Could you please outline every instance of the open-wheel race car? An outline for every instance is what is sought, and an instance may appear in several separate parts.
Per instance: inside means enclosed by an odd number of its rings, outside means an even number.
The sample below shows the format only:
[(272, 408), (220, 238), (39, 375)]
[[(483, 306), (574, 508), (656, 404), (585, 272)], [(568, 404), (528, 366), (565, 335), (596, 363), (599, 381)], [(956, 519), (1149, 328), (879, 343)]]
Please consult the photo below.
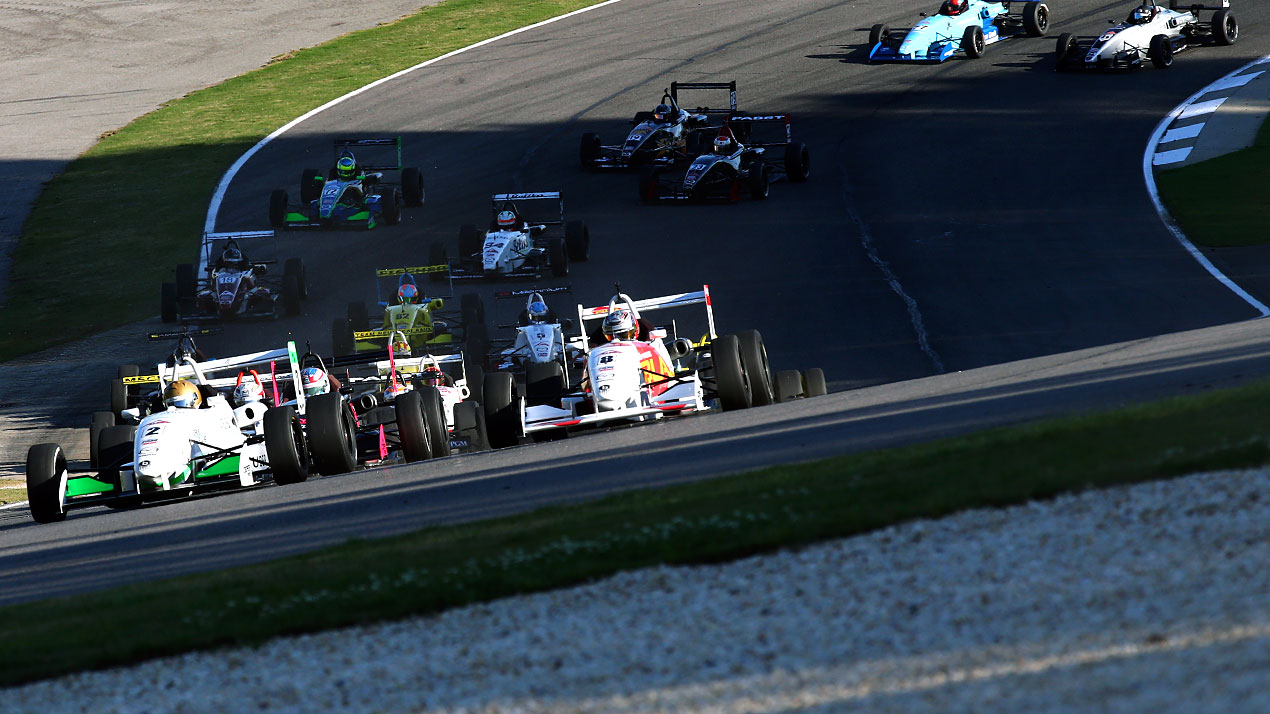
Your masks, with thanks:
[[(372, 321), (366, 302), (356, 301), (348, 303), (345, 318), (334, 318), (332, 325), (332, 354), (341, 355), (385, 350), (394, 335), (401, 339), (393, 347), (401, 357), (409, 356), (411, 352), (446, 351), (457, 347), (460, 341), (467, 343), (469, 348), (482, 352), (487, 348), (488, 336), (484, 322), (484, 305), (478, 294), (465, 294), (460, 297), (460, 312), (444, 312), (446, 301), (452, 297), (453, 282), (448, 283), (450, 290), (443, 295), (425, 295), (426, 286), (439, 285), (448, 278), (450, 268), (442, 255), (440, 264), (383, 268), (376, 270), (376, 304), (382, 311), (380, 320)], [(426, 281), (420, 279), (425, 275), (432, 279)]]
[[(488, 228), (482, 232), (474, 223), (460, 226), (458, 246), (458, 259), (451, 264), (451, 277), (460, 279), (481, 278), (520, 278), (539, 279), (548, 274), (559, 277), (568, 275), (570, 263), (589, 259), (590, 232), (583, 221), (564, 219), (564, 202), (560, 192), (495, 193), (491, 198), (492, 216)], [(449, 263), (444, 245), (438, 242), (430, 247), (430, 259), (434, 264)], [(563, 227), (563, 235), (553, 234), (556, 227)]]
[[(1230, 45), (1238, 40), (1239, 27), (1228, 0), (1222, 0), (1219, 6), (1196, 4), (1186, 5), (1170, 0), (1168, 9), (1149, 1), (1136, 6), (1124, 21), (1114, 25), (1085, 46), (1073, 33), (1063, 33), (1058, 37), (1055, 57), (1057, 70), (1130, 70), (1144, 67), (1147, 60), (1158, 69), (1171, 67), (1175, 54), (1203, 44)], [(1200, 13), (1205, 10), (1214, 11), (1207, 23), (1201, 20)]]
[(520, 307), (514, 320), (498, 324), (497, 329), (514, 331), (514, 337), (492, 339), (489, 359), (494, 370), (514, 374), (518, 388), (532, 403), (543, 397), (553, 398), (558, 395), (560, 385), (576, 384), (581, 375), (581, 367), (584, 357), (576, 338), (565, 335), (574, 328), (574, 320), (559, 316), (547, 303), (548, 299), (571, 291), (570, 285), (496, 292), (495, 299), (502, 304), (511, 302)]
[(972, 59), (982, 57), (988, 45), (1019, 36), (1041, 37), (1047, 33), (1050, 21), (1048, 6), (1043, 1), (1013, 2), (1009, 0), (944, 0), (936, 13), (919, 21), (905, 33), (894, 32), (885, 24), (874, 24), (869, 33), (869, 61), (874, 62), (898, 62), (941, 63), (960, 51)]
[[(584, 133), (580, 140), (579, 159), (584, 168), (606, 169), (611, 168), (636, 168), (648, 165), (668, 165), (693, 158), (708, 149), (720, 126), (737, 111), (735, 82), (672, 82), (653, 111), (637, 112), (631, 122), (632, 128), (621, 145), (604, 145), (597, 133)], [(721, 90), (729, 92), (727, 106), (714, 108), (699, 106), (690, 111), (680, 107), (680, 90)]]
[(793, 139), (790, 118), (787, 114), (733, 116), (714, 139), (709, 151), (695, 158), (686, 168), (645, 167), (640, 174), (639, 196), (644, 202), (709, 201), (736, 202), (746, 193), (756, 200), (768, 199), (770, 184), (783, 179), (800, 183), (810, 177), (810, 156), (806, 145)]
[(281, 423), (265, 402), (238, 398), (245, 374), (263, 392), (263, 384), (299, 383), (300, 370), (294, 342), (284, 348), (207, 361), (196, 360), (190, 343), (179, 343), (169, 362), (156, 365), (156, 374), (141, 377), (156, 389), (117, 416), (125, 423), (103, 427), (95, 437), (96, 467), (87, 472), (71, 472), (62, 446), (52, 443), (36, 444), (27, 452), (26, 475), (31, 514), (38, 523), (62, 521), (69, 510), (96, 505), (128, 507), (152, 501), (175, 499), (202, 492), (255, 486), (270, 479), (280, 484), (303, 480), (309, 471), (279, 473), (273, 466), (294, 452), (301, 434), (298, 419)]
[(204, 322), (231, 319), (274, 319), (279, 317), (279, 303), (288, 316), (300, 315), (302, 300), (307, 297), (307, 279), (305, 266), (299, 257), (285, 260), (280, 276), (269, 269), (279, 261), (249, 259), (242, 244), (254, 239), (272, 238), (275, 232), (270, 230), (204, 234), (201, 248), (203, 276), (194, 264), (177, 264), (175, 281), (161, 284), (161, 317), (164, 322)]
[[(276, 189), (271, 193), (268, 213), (270, 224), (275, 228), (298, 229), (372, 229), (381, 222), (393, 226), (400, 221), (402, 206), (418, 206), (424, 203), (424, 185), (419, 168), (403, 166), (401, 137), (396, 138), (338, 139), (334, 141), (335, 160), (329, 170), (307, 168), (302, 172), (300, 184), (300, 203), (292, 204), (286, 189)], [(365, 147), (395, 147), (395, 163), (359, 162), (352, 150)], [(400, 180), (395, 182), (385, 179), (385, 172), (399, 172)]]
[[(578, 386), (570, 385), (558, 363), (554, 377), (542, 376), (544, 383), (526, 391), (537, 398), (518, 397), (520, 419), (489, 424), (491, 438), (508, 438), (498, 431), (523, 427), (523, 435), (541, 438), (617, 423), (642, 422), (718, 409), (733, 410), (771, 404), (779, 400), (762, 336), (755, 329), (721, 336), (717, 334), (708, 284), (699, 291), (635, 300), (619, 290), (606, 305), (587, 308), (578, 304), (578, 318), (583, 332), (572, 341), (586, 358)], [(647, 312), (704, 305), (703, 336), (697, 343), (676, 333), (691, 320), (671, 319), (668, 325), (656, 326), (643, 315)], [(818, 370), (807, 370), (811, 377), (800, 394), (794, 394), (791, 385), (778, 396), (782, 399), (824, 394), (824, 375)], [(586, 322), (602, 321), (602, 326), (587, 334)]]

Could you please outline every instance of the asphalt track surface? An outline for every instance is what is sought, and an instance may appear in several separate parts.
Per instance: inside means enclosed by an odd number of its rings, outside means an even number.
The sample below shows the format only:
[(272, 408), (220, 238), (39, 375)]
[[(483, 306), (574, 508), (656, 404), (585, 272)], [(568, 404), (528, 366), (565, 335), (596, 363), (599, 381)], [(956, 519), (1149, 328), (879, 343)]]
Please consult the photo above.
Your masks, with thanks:
[[(591, 262), (572, 266), (573, 294), (590, 305), (605, 301), (615, 280), (636, 297), (688, 290), (710, 283), (721, 333), (755, 326), (763, 332), (775, 368), (823, 366), (836, 393), (825, 399), (608, 432), (576, 439), (124, 512), (80, 511), (58, 526), (36, 527), (22, 509), (1, 513), (0, 604), (271, 558), (345, 539), (524, 510), (541, 504), (956, 433), (975, 428), (1233, 383), (1267, 371), (1265, 329), (1252, 308), (1217, 283), (1180, 248), (1157, 219), (1141, 180), (1142, 150), (1156, 123), (1177, 103), (1210, 81), (1267, 52), (1265, 6), (1236, 7), (1244, 32), (1237, 46), (1186, 52), (1167, 72), (1148, 69), (1131, 76), (1058, 75), (1051, 71), (1055, 35), (1066, 30), (1092, 36), (1129, 10), (1125, 2), (1054, 2), (1050, 38), (1013, 40), (989, 47), (987, 57), (932, 66), (867, 65), (866, 31), (875, 21), (901, 27), (934, 3), (795, 0), (746, 6), (714, 0), (690, 3), (628, 0), (474, 50), (377, 88), (301, 124), (249, 160), (225, 197), (218, 230), (262, 228), (270, 189), (283, 186), (296, 195), (300, 169), (329, 163), (332, 137), (400, 134), (427, 183), (427, 204), (408, 211), (400, 226), (363, 233), (286, 234), (254, 257), (304, 255), (313, 288), (302, 318), (234, 327), (207, 348), (221, 354), (278, 345), (289, 336), (327, 350), (331, 322), (350, 300), (373, 298), (373, 268), (426, 261), (428, 243), (442, 239), (456, 252), (458, 224), (487, 221), (489, 193), (508, 190), (562, 190), (570, 218), (586, 219), (592, 234)], [(795, 136), (812, 149), (813, 179), (804, 185), (775, 184), (769, 201), (720, 206), (644, 206), (637, 201), (635, 175), (583, 173), (576, 164), (578, 135), (587, 130), (617, 142), (633, 112), (650, 109), (670, 81), (736, 80), (743, 110), (792, 113)], [(471, 286), (489, 298), (500, 285)]]

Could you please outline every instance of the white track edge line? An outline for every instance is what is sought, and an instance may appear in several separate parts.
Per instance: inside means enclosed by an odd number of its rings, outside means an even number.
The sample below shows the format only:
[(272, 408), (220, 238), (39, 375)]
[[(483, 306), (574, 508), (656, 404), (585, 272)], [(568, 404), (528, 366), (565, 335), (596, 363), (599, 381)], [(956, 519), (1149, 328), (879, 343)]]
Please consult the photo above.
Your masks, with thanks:
[[(228, 187), (240, 169), (251, 157), (274, 139), (309, 118), (362, 93), (394, 79), (460, 54), (512, 36), (587, 12), (617, 3), (623, 0), (606, 0), (606, 1), (554, 17), (492, 37), (436, 57), (382, 78), (328, 102), (294, 119), (263, 138), (235, 161), (222, 177), (209, 204), (204, 227), (204, 233), (215, 232), (216, 217)], [(204, 271), (206, 255), (200, 250), (199, 275)]]
[(1160, 140), (1167, 129), (1181, 113), (1201, 96), (1211, 91), (1210, 86), (1226, 81), (1254, 66), (1270, 60), (1269, 54), (1235, 70), (1201, 89), (1173, 109), (1156, 127), (1152, 134), (1143, 157), (1143, 173), (1147, 191), (1160, 219), (1173, 236), (1194, 259), (1217, 280), (1259, 312), (1261, 317), (1270, 316), (1270, 308), (1249, 294), (1221, 271), (1190, 241), (1160, 199), (1154, 176), (1153, 160)]

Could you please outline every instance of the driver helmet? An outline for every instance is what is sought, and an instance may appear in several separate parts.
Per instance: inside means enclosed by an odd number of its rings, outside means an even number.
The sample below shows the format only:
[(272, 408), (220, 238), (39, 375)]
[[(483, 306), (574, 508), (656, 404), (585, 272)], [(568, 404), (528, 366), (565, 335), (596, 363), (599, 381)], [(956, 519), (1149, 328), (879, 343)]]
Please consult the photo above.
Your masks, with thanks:
[(611, 341), (635, 339), (638, 335), (639, 331), (637, 320), (630, 309), (624, 307), (614, 309), (606, 317), (603, 323), (603, 332)]
[(735, 150), (735, 141), (730, 135), (720, 134), (714, 141), (713, 149), (715, 154), (720, 155), (731, 155)]
[(385, 399), (389, 401), (393, 400), (397, 397), (407, 392), (413, 391), (413, 386), (407, 382), (403, 382), (394, 380), (385, 388), (384, 393)]
[(966, 0), (948, 0), (947, 5), (949, 15), (956, 15), (962, 13), (966, 8)]
[(322, 394), (328, 393), (330, 388), (329, 381), (326, 372), (319, 368), (315, 367), (307, 367), (301, 371), (301, 379), (305, 396), (310, 397)]
[(509, 208), (505, 208), (497, 214), (497, 224), (499, 229), (504, 231), (517, 229), (518, 225), (518, 221), (515, 211)]
[(357, 172), (357, 166), (356, 161), (351, 153), (345, 152), (336, 162), (335, 169), (337, 177), (342, 180), (350, 180), (354, 178)]
[(1145, 23), (1150, 21), (1154, 15), (1154, 6), (1150, 3), (1144, 3), (1133, 11), (1132, 19), (1137, 23)]
[(663, 104), (658, 104), (653, 111), (653, 120), (659, 123), (663, 123), (670, 122), (673, 118), (674, 114), (673, 110), (669, 105)]
[(398, 299), (401, 304), (413, 304), (419, 302), (419, 291), (415, 284), (408, 282), (404, 282), (399, 286)]
[(445, 377), (443, 372), (435, 366), (424, 369), (421, 373), (420, 379), (424, 384), (436, 387), (440, 387), (445, 385)]
[(233, 392), (233, 397), (236, 403), (241, 405), (253, 402), (263, 402), (265, 394), (262, 386), (254, 380), (246, 380), (237, 385)]
[(198, 408), (202, 402), (202, 396), (197, 386), (191, 381), (182, 379), (174, 381), (165, 388), (163, 394), (163, 404), (169, 408)]
[(242, 253), (235, 245), (231, 244), (226, 246), (222, 253), (222, 262), (231, 267), (240, 267), (245, 261)]
[(540, 293), (535, 292), (530, 297), (527, 307), (527, 312), (531, 322), (543, 322), (547, 320), (549, 316), (549, 309)]

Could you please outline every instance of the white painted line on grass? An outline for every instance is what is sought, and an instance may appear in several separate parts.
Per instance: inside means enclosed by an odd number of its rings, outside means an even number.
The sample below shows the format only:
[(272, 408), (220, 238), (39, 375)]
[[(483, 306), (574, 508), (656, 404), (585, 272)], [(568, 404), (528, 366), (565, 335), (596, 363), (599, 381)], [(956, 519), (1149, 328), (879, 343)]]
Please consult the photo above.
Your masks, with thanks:
[(1153, 160), (1153, 166), (1160, 166), (1173, 164), (1182, 162), (1187, 158), (1192, 151), (1193, 147), (1186, 147), (1184, 148), (1156, 153)]
[[(1175, 120), (1181, 120), (1200, 115), (1214, 112), (1226, 101), (1227, 97), (1226, 97), (1190, 104)], [(1205, 90), (1201, 93), (1206, 94), (1213, 90), (1205, 88)]]
[[(606, 1), (501, 34), (423, 62), (373, 82), (324, 104), (287, 123), (261, 140), (235, 161), (223, 176), (215, 191), (208, 208), (204, 229), (205, 233), (215, 232), (216, 217), (229, 185), (237, 173), (248, 160), (271, 141), (307, 119), (380, 85), (449, 58), (512, 36), (587, 12), (618, 3), (623, 0), (606, 0)], [(200, 255), (199, 275), (205, 267), (205, 256)]]
[(1160, 143), (1167, 143), (1197, 137), (1203, 129), (1205, 125), (1203, 122), (1169, 130), (1162, 138)]
[[(1270, 309), (1244, 290), (1222, 272), (1189, 240), (1161, 201), (1154, 177), (1154, 160), (1157, 155), (1157, 148), (1168, 127), (1174, 122), (1201, 96), (1212, 91), (1208, 86), (1201, 89), (1171, 111), (1155, 128), (1144, 152), (1143, 163), (1143, 176), (1149, 196), (1162, 222), (1184, 249), (1211, 275), (1260, 313), (1261, 318), (1270, 315)], [(1262, 58), (1249, 63), (1218, 80), (1214, 84), (1229, 80), (1253, 66), (1270, 61), (1270, 54)]]

